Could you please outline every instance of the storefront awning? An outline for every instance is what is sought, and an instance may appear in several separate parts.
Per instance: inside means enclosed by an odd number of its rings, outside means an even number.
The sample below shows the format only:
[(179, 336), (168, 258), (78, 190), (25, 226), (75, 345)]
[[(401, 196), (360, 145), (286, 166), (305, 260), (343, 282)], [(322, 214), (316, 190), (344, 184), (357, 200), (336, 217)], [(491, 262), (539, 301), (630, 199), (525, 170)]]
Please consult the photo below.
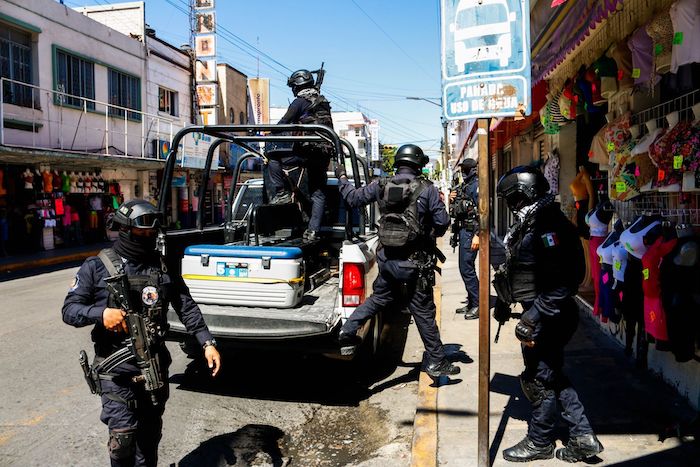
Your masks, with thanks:
[(79, 169), (113, 169), (128, 168), (142, 170), (154, 170), (163, 168), (165, 160), (146, 158), (140, 158), (121, 156), (109, 156), (93, 154), (78, 153), (5, 146), (0, 146), (0, 162), (4, 163), (32, 165), (46, 164), (59, 165)]
[(551, 17), (547, 17), (546, 11), (539, 12), (542, 18), (538, 18), (538, 25), (545, 24), (544, 29), (533, 31), (535, 39), (532, 46), (532, 74), (533, 82), (537, 83), (564, 61), (569, 54), (590, 35), (591, 31), (622, 6), (623, 0), (579, 0), (565, 2), (555, 10)]

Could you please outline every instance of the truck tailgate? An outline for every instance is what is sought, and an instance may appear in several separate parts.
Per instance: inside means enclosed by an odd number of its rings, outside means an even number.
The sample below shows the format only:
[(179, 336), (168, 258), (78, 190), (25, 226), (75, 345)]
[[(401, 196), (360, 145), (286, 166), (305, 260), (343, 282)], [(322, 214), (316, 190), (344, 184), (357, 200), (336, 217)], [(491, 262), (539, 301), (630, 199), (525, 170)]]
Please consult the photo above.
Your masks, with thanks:
[[(217, 338), (256, 339), (284, 339), (329, 334), (341, 318), (336, 307), (339, 283), (338, 278), (332, 278), (312, 292), (306, 293), (297, 307), (285, 309), (199, 304), (200, 308), (211, 333)], [(184, 327), (171, 306), (167, 316), (171, 331), (175, 333), (186, 333)]]

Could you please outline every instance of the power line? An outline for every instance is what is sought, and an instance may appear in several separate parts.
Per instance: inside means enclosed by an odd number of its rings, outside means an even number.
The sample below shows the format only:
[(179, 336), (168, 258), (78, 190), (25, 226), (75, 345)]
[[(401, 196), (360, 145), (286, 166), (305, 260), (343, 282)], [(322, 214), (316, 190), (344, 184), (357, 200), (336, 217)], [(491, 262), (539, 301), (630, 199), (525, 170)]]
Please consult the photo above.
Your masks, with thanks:
[(355, 0), (351, 0), (352, 3), (374, 24), (395, 46), (405, 55), (419, 67), (428, 77), (433, 78), (434, 76), (429, 73), (424, 67), (397, 42), (382, 28), (382, 26), (373, 19)]

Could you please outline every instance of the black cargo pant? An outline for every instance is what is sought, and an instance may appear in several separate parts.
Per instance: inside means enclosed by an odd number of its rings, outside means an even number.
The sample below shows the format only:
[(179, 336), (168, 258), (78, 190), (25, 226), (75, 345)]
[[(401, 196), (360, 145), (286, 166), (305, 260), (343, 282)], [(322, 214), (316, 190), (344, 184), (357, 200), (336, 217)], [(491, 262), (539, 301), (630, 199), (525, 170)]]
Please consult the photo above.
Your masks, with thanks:
[[(436, 308), (434, 301), (432, 287), (425, 291), (417, 290), (418, 268), (409, 260), (386, 260), (379, 263), (379, 273), (373, 285), (373, 294), (355, 310), (341, 328), (345, 332), (354, 334), (364, 323), (375, 315), (391, 306), (398, 312), (400, 307), (406, 304), (414, 319), (426, 351), (428, 364), (440, 362), (446, 357), (435, 318)], [(402, 293), (403, 284), (407, 293)]]
[(542, 317), (542, 328), (534, 347), (521, 346), (526, 369), (521, 376), (524, 384), (533, 384), (537, 387), (535, 400), (531, 400), (533, 409), (528, 431), (528, 435), (535, 444), (542, 446), (555, 442), (555, 430), (559, 412), (557, 403), (561, 405), (561, 414), (568, 427), (570, 438), (593, 432), (577, 393), (563, 372), (564, 356), (564, 348), (575, 332), (578, 322), (578, 310), (572, 298), (563, 305), (559, 318)]

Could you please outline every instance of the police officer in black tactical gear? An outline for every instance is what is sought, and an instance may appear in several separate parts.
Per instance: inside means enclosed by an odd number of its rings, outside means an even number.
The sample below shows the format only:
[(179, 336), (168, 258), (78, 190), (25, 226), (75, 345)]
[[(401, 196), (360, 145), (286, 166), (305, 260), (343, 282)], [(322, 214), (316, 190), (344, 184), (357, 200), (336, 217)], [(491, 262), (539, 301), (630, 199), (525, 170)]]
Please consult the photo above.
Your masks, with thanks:
[[(268, 164), (269, 175), (276, 193), (270, 204), (286, 204), (292, 202), (292, 194), (285, 180), (284, 171), (287, 170), (293, 183), (298, 183), (302, 166), (307, 170), (308, 189), (311, 199), (311, 213), (308, 228), (304, 233), (304, 238), (314, 240), (318, 235), (325, 206), (325, 195), (322, 189), (326, 186), (328, 165), (332, 156), (332, 148), (329, 143), (294, 143), (292, 156), (280, 158), (270, 158)], [(319, 124), (333, 128), (330, 103), (317, 89), (312, 73), (304, 69), (293, 72), (287, 83), (292, 89), (295, 98), (278, 124)]]
[(379, 312), (398, 303), (406, 303), (413, 317), (426, 350), (426, 362), (425, 371), (432, 377), (458, 374), (460, 369), (447, 360), (435, 318), (436, 310), (433, 295), (436, 247), (434, 239), (445, 234), (450, 224), (449, 217), (436, 187), (421, 175), (421, 169), (429, 161), (419, 146), (408, 144), (400, 147), (395, 154), (394, 165), (397, 174), (388, 179), (378, 179), (361, 188), (355, 188), (349, 183), (343, 166), (336, 167), (336, 175), (340, 183), (339, 189), (344, 200), (353, 208), (378, 201), (381, 214), (378, 231), (380, 246), (377, 254), (379, 273), (373, 285), (373, 294), (354, 311), (343, 325), (339, 335), (341, 345), (359, 344), (357, 332), (364, 323)]
[(478, 184), (477, 169), (477, 161), (466, 157), (460, 164), (463, 180), (461, 184), (450, 192), (450, 216), (454, 218), (452, 227), (453, 239), (450, 243), (454, 246), (459, 245), (459, 268), (467, 293), (467, 304), (463, 307), (457, 309), (456, 313), (463, 313), (465, 319), (477, 319), (479, 307), (479, 282), (475, 267), (475, 263), (479, 248)]
[[(162, 223), (161, 215), (154, 206), (143, 200), (132, 200), (121, 205), (114, 216), (112, 228), (119, 231), (119, 236), (112, 248), (104, 250), (96, 257), (89, 257), (80, 268), (66, 297), (62, 311), (64, 322), (75, 327), (93, 325), (92, 338), (96, 355), (92, 365), (81, 360), (90, 389), (101, 395), (102, 404), (101, 421), (108, 426), (109, 434), (108, 448), (112, 466), (157, 466), (158, 447), (162, 434), (162, 416), (169, 393), (168, 380), (168, 369), (171, 359), (163, 339), (167, 326), (166, 313), (170, 303), (182, 322), (203, 348), (203, 352), (213, 376), (219, 372), (220, 356), (202, 315), (181, 278), (169, 276), (163, 269), (160, 255), (156, 249), (156, 239)], [(119, 361), (107, 371), (103, 364), (111, 361), (110, 356), (124, 354), (124, 347), (131, 346), (133, 334), (128, 316), (130, 312), (139, 313), (147, 325), (143, 330), (149, 337), (151, 345), (146, 351), (151, 354), (160, 388), (146, 391), (146, 385), (140, 376), (144, 371), (144, 365), (133, 358)], [(129, 288), (124, 294), (132, 309), (127, 312), (122, 309), (118, 297), (108, 292), (110, 280), (122, 273), (126, 275)], [(131, 358), (132, 348), (128, 348), (126, 355)]]
[(591, 428), (577, 393), (563, 372), (564, 348), (576, 330), (578, 319), (578, 310), (574, 297), (585, 270), (583, 252), (575, 227), (567, 219), (549, 191), (549, 185), (542, 173), (533, 167), (520, 166), (509, 171), (498, 182), (497, 195), (503, 199), (517, 218), (505, 237), (507, 262), (494, 274), (494, 284), (498, 297), (494, 313), (495, 319), (502, 323), (510, 318), (510, 304), (520, 302), (524, 311), (514, 331), (521, 343), (525, 369), (520, 378), (522, 389), (533, 409), (527, 436), (514, 446), (503, 451), (504, 459), (515, 462), (527, 462), (539, 459), (549, 459), (555, 456), (555, 429), (559, 413), (557, 402), (563, 407), (561, 414), (569, 429), (569, 439), (565, 447), (557, 450), (556, 455), (561, 461), (576, 462), (593, 457), (604, 449)]

